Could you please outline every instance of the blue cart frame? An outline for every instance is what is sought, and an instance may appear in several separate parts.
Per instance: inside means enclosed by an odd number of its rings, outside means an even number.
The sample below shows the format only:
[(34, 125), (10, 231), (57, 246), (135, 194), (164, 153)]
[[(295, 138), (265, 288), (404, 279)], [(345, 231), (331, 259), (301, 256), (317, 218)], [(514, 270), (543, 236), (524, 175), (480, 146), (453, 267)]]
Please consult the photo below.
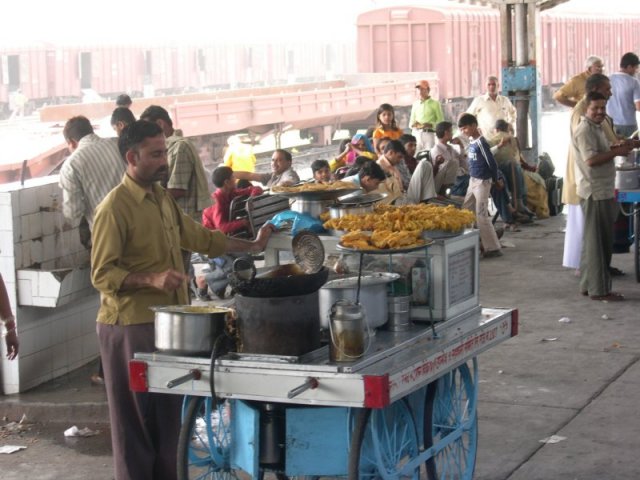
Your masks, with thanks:
[(630, 238), (633, 242), (634, 267), (635, 271), (636, 281), (640, 283), (640, 190), (618, 190), (616, 196), (619, 203), (631, 203), (633, 209), (630, 216), (631, 220), (629, 227), (630, 229)]
[[(517, 334), (517, 309), (484, 309), (479, 313), (438, 324), (434, 332), (428, 324), (414, 325), (406, 332), (376, 331), (370, 351), (362, 360), (346, 364), (330, 364), (326, 347), (291, 362), (230, 354), (215, 360), (213, 372), (216, 396), (212, 397), (209, 385), (211, 374), (209, 359), (173, 356), (161, 353), (137, 354), (130, 364), (132, 390), (186, 395), (183, 410), (183, 424), (179, 440), (178, 467), (180, 479), (212, 479), (241, 478), (243, 473), (259, 479), (270, 469), (278, 479), (297, 477), (346, 477), (350, 479), (382, 478), (386, 479), (419, 478), (422, 469), (430, 480), (471, 479), (474, 471), (477, 442), (478, 354)], [(284, 416), (284, 462), (278, 465), (260, 463), (260, 446), (264, 425), (260, 416), (266, 404), (277, 405)]]

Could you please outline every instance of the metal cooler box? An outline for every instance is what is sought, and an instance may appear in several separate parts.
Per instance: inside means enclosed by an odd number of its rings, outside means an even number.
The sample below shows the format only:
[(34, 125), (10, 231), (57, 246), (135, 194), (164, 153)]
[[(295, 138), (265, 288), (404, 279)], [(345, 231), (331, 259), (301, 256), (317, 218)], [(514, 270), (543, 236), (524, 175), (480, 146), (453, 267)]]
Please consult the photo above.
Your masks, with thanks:
[(438, 321), (444, 321), (480, 311), (479, 298), (479, 235), (477, 230), (467, 230), (463, 234), (454, 237), (438, 239), (428, 249), (428, 259), (430, 274), (428, 283), (430, 287), (426, 305), (411, 305), (411, 318), (415, 321), (428, 321), (432, 319)]

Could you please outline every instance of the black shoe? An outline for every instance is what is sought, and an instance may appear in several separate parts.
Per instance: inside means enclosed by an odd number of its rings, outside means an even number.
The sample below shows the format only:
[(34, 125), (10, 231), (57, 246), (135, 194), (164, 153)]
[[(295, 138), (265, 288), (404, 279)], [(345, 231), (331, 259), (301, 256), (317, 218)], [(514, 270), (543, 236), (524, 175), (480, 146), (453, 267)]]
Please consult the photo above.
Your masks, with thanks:
[(491, 250), (489, 251), (484, 252), (483, 257), (484, 258), (492, 258), (504, 256), (501, 250)]
[(621, 276), (625, 275), (625, 272), (615, 267), (609, 266), (609, 272), (611, 276)]
[(210, 301), (212, 300), (208, 293), (208, 291), (206, 287), (204, 288), (198, 288), (197, 291), (197, 298), (202, 301)]
[(526, 206), (519, 209), (518, 209), (517, 213), (520, 213), (527, 216), (531, 218), (535, 217), (535, 213), (526, 207)]

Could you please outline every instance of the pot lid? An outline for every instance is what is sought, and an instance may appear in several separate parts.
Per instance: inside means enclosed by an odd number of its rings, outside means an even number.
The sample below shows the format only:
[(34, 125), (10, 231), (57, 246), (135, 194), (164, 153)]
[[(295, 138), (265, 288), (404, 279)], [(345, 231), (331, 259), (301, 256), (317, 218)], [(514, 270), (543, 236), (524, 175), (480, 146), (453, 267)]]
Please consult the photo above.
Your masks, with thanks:
[[(390, 283), (400, 278), (400, 274), (389, 272), (375, 272), (373, 273), (363, 273), (360, 280), (361, 287), (380, 285)], [(358, 279), (358, 275), (351, 275), (349, 276), (330, 280), (321, 288), (326, 289), (348, 289), (357, 287)]]
[(337, 199), (337, 206), (343, 205), (347, 205), (351, 206), (356, 205), (366, 205), (378, 202), (386, 198), (387, 194), (382, 192), (365, 193), (358, 192), (342, 196)]
[(151, 306), (148, 308), (155, 312), (183, 314), (209, 314), (228, 313), (232, 310), (223, 307), (204, 305), (206, 306), (188, 305), (158, 305), (156, 306)]
[(323, 244), (317, 235), (307, 230), (303, 230), (296, 234), (292, 241), (292, 250), (296, 263), (308, 274), (318, 273), (323, 266), (325, 255)]

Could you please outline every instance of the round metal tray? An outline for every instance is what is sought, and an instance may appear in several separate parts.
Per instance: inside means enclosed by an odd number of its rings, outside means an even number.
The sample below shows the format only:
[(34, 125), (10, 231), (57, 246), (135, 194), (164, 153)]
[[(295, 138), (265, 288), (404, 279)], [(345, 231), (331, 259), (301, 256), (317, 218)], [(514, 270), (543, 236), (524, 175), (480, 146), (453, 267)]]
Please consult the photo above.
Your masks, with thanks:
[(350, 193), (356, 192), (360, 190), (359, 188), (343, 188), (345, 189), (329, 190), (308, 191), (296, 192), (269, 192), (273, 195), (278, 195), (290, 198), (300, 198), (304, 200), (335, 200), (340, 197)]
[(455, 237), (461, 235), (464, 231), (464, 229), (457, 232), (453, 232), (444, 230), (424, 230), (422, 234), (423, 238), (434, 239), (450, 238)]

